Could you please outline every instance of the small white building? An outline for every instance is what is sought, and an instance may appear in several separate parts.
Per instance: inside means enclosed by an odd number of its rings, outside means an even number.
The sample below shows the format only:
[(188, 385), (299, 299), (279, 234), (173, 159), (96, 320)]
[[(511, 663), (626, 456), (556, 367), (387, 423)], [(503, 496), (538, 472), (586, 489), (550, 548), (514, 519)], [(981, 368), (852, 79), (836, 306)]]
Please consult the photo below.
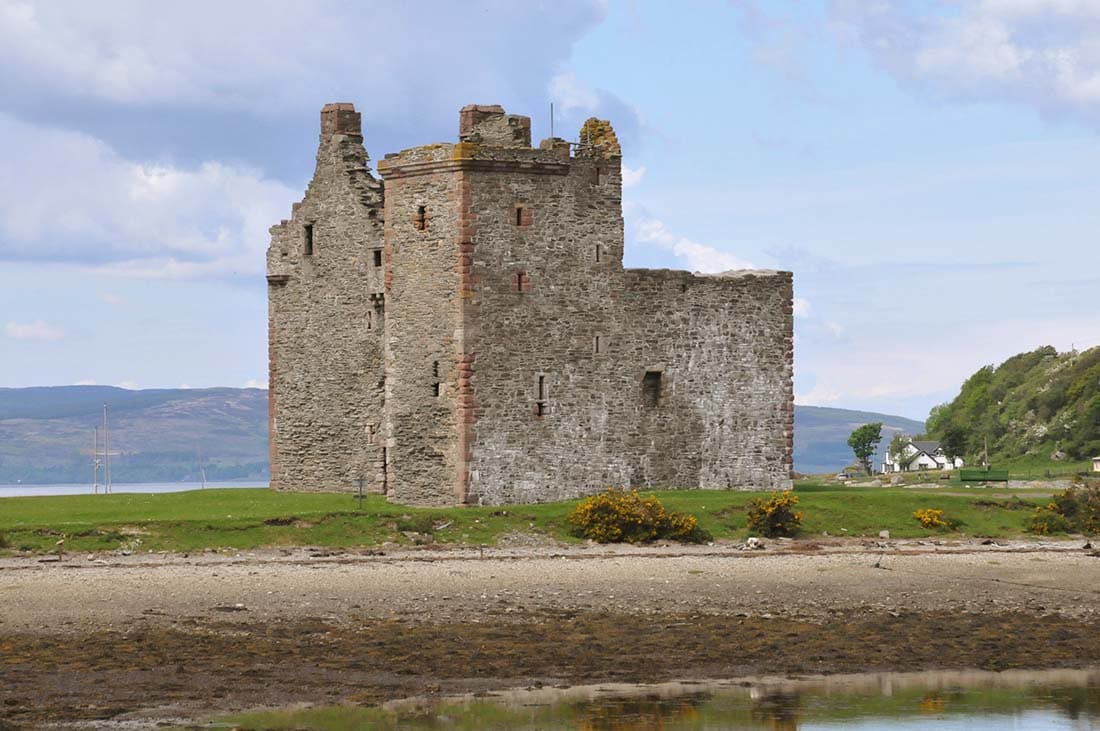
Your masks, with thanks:
[(1100, 456), (1092, 458), (1092, 472), (1100, 472)]
[(882, 473), (930, 470), (948, 470), (959, 469), (965, 466), (964, 460), (960, 457), (949, 460), (939, 442), (928, 440), (914, 440), (910, 438), (908, 442), (902, 449), (902, 455), (888, 454), (882, 466)]

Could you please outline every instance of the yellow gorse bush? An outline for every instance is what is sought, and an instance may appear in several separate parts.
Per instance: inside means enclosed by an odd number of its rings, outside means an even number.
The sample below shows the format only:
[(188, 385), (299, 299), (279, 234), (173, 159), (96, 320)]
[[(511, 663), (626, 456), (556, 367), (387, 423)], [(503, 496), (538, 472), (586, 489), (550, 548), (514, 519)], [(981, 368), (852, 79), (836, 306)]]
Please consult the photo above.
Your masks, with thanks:
[(915, 511), (912, 515), (915, 519), (919, 521), (922, 527), (928, 529), (947, 527), (950, 525), (944, 518), (944, 511), (940, 509), (925, 508)]
[(691, 515), (667, 511), (659, 499), (652, 495), (642, 497), (637, 492), (611, 487), (604, 492), (582, 500), (568, 518), (573, 534), (602, 543), (628, 542), (636, 543), (662, 539), (669, 539), (688, 542), (702, 542), (710, 539), (709, 535), (699, 527), (697, 519)]
[(748, 528), (769, 537), (784, 536), (791, 536), (797, 533), (800, 528), (803, 513), (794, 509), (798, 502), (798, 497), (787, 490), (781, 493), (777, 491), (767, 500), (755, 499), (750, 502), (747, 508), (748, 514)]

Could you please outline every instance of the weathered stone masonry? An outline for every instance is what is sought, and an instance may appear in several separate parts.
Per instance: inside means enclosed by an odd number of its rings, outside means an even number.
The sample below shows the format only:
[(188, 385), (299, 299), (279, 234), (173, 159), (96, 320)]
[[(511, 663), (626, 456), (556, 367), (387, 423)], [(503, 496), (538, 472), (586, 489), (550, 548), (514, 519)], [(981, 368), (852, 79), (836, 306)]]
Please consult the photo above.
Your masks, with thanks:
[(529, 119), (493, 106), (466, 106), (460, 113), (459, 142), (422, 146), (386, 156), (378, 166), (384, 186), (368, 172), (359, 115), (349, 103), (325, 106), (315, 176), (290, 220), (273, 227), (268, 255), (272, 487), (289, 490), (351, 490), (358, 479), (397, 502), (414, 504), (501, 503), (555, 500), (596, 492), (610, 485), (723, 489), (769, 489), (789, 486), (793, 443), (792, 274), (753, 270), (706, 276), (677, 271), (623, 269), (620, 148), (610, 123), (589, 119), (576, 145), (553, 137), (532, 148)]

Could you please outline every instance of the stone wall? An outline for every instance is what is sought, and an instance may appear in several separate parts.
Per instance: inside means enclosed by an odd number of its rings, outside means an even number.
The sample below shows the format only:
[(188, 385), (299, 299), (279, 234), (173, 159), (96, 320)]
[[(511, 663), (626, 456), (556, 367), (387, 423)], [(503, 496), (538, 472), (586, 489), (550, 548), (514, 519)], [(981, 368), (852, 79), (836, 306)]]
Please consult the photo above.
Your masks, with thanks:
[[(426, 145), (387, 156), (379, 165), (386, 191), (383, 213), (378, 185), (361, 165), (365, 158), (354, 110), (326, 107), (317, 175), (291, 221), (274, 228), (269, 263), (272, 320), (273, 482), (282, 489), (349, 489), (349, 476), (369, 471), (374, 485), (398, 502), (424, 504), (537, 502), (588, 494), (610, 486), (760, 489), (789, 487), (793, 438), (791, 274), (754, 270), (709, 277), (668, 270), (623, 270), (620, 148), (610, 123), (586, 121), (575, 150), (565, 140), (551, 139), (531, 149), (529, 120), (494, 106), (469, 106), (460, 115), (460, 143)], [(316, 251), (301, 255), (301, 227), (313, 220)], [(367, 252), (383, 247), (381, 270)], [(376, 434), (373, 445), (361, 438), (365, 430)], [(376, 305), (384, 289), (385, 317)]]
[(271, 478), (272, 488), (301, 491), (350, 490), (354, 478), (368, 479), (369, 490), (382, 491), (384, 482), (382, 455), (384, 306), (382, 302), (382, 186), (368, 171), (358, 115), (350, 105), (327, 105), (321, 113), (322, 129), (315, 173), (303, 200), (294, 206), (292, 218), (271, 228), (272, 242), (268, 251)]

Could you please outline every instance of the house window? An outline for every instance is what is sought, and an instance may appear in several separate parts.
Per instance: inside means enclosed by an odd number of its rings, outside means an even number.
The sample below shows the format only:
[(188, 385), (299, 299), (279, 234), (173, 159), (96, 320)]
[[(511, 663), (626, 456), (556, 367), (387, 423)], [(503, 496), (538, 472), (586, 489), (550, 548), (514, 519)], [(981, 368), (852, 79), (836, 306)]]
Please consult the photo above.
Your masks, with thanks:
[(305, 224), (303, 228), (303, 253), (308, 256), (313, 255), (314, 251), (313, 224)]
[(414, 226), (417, 230), (425, 230), (427, 226), (427, 215), (426, 206), (421, 205), (417, 207), (417, 212), (413, 220)]
[(643, 379), (642, 388), (642, 395), (643, 405), (648, 408), (656, 408), (659, 404), (661, 391), (662, 373), (659, 371), (646, 371)]
[(376, 268), (382, 267), (383, 260), (382, 255), (382, 250), (378, 249), (373, 251), (373, 263)]

